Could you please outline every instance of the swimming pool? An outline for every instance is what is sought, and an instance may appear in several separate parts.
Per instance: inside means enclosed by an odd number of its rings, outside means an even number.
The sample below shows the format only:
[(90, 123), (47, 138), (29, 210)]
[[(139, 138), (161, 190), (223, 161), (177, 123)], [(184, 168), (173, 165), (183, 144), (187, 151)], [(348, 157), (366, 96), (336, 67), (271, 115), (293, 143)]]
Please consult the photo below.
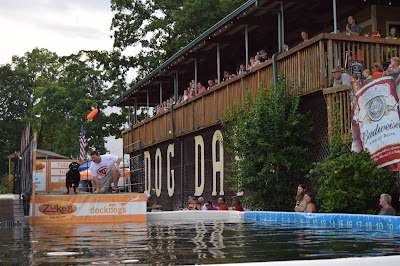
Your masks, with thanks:
[[(0, 228), (0, 262), (7, 264), (41, 264), (45, 263), (74, 264), (192, 264), (229, 263), (298, 260), (306, 260), (368, 256), (400, 255), (400, 231), (395, 229), (389, 230), (376, 230), (372, 227), (366, 226), (349, 228), (344, 226), (340, 227), (330, 225), (323, 227), (310, 223), (289, 223), (267, 218), (264, 212), (249, 212), (244, 214), (236, 212), (195, 212), (179, 212), (149, 213), (147, 224), (134, 223), (114, 224), (93, 224), (42, 226), (8, 229)], [(271, 212), (267, 215), (298, 215), (294, 213), (276, 213)], [(259, 220), (266, 218), (265, 223), (256, 222), (257, 216)]]

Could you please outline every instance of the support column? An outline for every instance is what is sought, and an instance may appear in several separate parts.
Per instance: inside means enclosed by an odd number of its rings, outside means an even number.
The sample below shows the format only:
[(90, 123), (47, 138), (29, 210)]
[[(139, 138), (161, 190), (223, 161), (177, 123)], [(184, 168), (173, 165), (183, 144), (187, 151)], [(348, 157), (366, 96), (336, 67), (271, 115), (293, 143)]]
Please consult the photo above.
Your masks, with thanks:
[(334, 30), (334, 34), (338, 33), (337, 32), (337, 21), (336, 6), (336, 0), (333, 0), (333, 16), (334, 24), (333, 26)]
[(175, 89), (174, 92), (175, 98), (175, 102), (176, 102), (178, 101), (179, 87), (178, 72), (176, 72), (176, 88), (173, 89)]
[(197, 94), (197, 82), (198, 84), (197, 75), (197, 58), (195, 58), (194, 72), (195, 76), (195, 89), (196, 87), (195, 92), (196, 96)]
[(218, 84), (220, 83), (221, 79), (220, 63), (220, 50), (219, 43), (217, 43), (217, 70)]
[(162, 105), (162, 81), (160, 81), (160, 105)]
[(149, 90), (147, 90), (147, 116), (150, 117), (149, 112)]
[(248, 43), (248, 26), (246, 23), (245, 28), (245, 67), (247, 68), (249, 58)]

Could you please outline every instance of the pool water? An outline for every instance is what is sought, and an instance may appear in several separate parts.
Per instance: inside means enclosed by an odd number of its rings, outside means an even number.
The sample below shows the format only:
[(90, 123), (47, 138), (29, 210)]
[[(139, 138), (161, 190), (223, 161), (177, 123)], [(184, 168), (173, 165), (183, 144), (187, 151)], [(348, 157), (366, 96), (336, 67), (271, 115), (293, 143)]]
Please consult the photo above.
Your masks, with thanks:
[(253, 262), (308, 259), (319, 259), (364, 256), (400, 255), (400, 232), (396, 231), (387, 232), (369, 231), (365, 229), (325, 228), (303, 227), (289, 224), (275, 225), (262, 225), (253, 223), (214, 221), (210, 220), (195, 222), (150, 222), (144, 224), (127, 223), (123, 224), (69, 225), (39, 226), (22, 228), (0, 229), (1, 238), (0, 243), (0, 264), (51, 264), (68, 265), (109, 264), (200, 264)]

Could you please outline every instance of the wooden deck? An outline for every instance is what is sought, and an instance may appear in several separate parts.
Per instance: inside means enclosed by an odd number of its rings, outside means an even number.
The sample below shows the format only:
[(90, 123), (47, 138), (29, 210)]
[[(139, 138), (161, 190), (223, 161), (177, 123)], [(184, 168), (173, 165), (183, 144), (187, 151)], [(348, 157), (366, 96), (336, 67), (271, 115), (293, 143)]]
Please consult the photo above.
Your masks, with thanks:
[[(232, 79), (217, 86), (206, 92), (191, 99), (183, 104), (176, 105), (173, 110), (159, 114), (135, 125), (131, 129), (127, 129), (122, 132), (123, 137), (124, 153), (130, 153), (172, 139), (173, 135), (177, 137), (215, 125), (223, 117), (223, 113), (226, 108), (232, 108), (235, 102), (244, 102), (247, 93), (249, 90), (255, 99), (261, 80), (266, 88), (273, 83), (273, 76), (272, 59), (257, 66), (251, 73), (239, 75)], [(400, 40), (392, 40), (376, 38), (328, 34), (324, 33), (313, 38), (308, 42), (293, 48), (277, 57), (279, 71), (284, 71), (287, 93), (305, 95), (319, 91), (332, 85), (333, 81), (331, 74), (332, 69), (339, 64), (343, 71), (350, 73), (350, 60), (363, 61), (364, 69), (369, 67), (374, 62), (386, 63), (394, 56), (399, 56), (400, 46)], [(348, 101), (347, 96), (342, 95), (343, 105)], [(343, 125), (343, 130), (346, 131), (347, 125)]]

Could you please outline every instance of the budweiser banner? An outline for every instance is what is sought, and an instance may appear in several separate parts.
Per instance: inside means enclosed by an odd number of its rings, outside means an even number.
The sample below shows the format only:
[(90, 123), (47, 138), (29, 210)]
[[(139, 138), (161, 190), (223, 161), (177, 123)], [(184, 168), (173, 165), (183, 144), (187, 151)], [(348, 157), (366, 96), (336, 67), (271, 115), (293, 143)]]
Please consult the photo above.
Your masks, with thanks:
[(384, 77), (365, 83), (362, 87), (359, 82), (352, 83), (350, 92), (352, 115), (352, 129), (353, 141), (352, 148), (354, 151), (367, 150), (371, 153), (371, 158), (379, 162), (378, 167), (390, 166), (391, 170), (397, 170), (397, 163), (400, 162), (400, 115), (399, 111), (400, 79), (398, 73), (397, 75)]

